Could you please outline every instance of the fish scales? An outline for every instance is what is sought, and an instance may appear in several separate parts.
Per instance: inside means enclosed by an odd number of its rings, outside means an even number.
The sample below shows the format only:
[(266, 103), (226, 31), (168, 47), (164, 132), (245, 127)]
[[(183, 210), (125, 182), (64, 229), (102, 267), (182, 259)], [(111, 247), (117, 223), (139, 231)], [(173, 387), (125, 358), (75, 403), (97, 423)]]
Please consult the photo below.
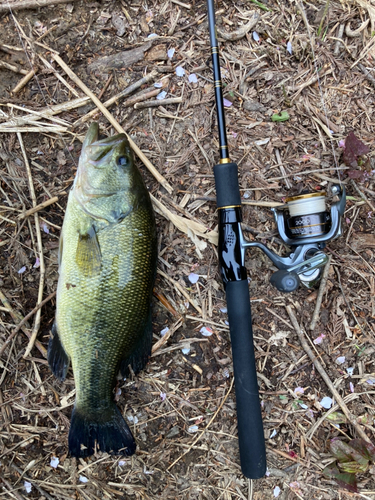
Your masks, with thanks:
[(76, 398), (69, 436), (69, 446), (72, 456), (85, 456), (91, 454), (96, 446), (102, 451), (131, 454), (135, 451), (135, 443), (130, 431), (113, 400), (114, 381), (120, 365), (124, 376), (129, 363), (136, 372), (142, 368), (150, 354), (152, 337), (150, 307), (156, 268), (156, 233), (154, 216), (149, 195), (138, 170), (134, 164), (131, 151), (123, 134), (97, 142), (98, 127), (95, 123), (90, 128), (83, 146), (75, 183), (70, 193), (61, 236), (60, 248), (56, 319), (49, 348), (49, 363), (54, 373), (61, 379), (65, 377), (69, 361), (72, 365), (76, 388)]

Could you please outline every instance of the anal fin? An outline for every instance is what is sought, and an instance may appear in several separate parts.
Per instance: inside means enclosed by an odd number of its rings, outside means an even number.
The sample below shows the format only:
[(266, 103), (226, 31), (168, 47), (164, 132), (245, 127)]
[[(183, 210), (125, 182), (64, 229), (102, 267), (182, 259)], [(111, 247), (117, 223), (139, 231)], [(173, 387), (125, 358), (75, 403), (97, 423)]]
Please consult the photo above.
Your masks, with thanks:
[(143, 334), (136, 345), (131, 354), (123, 358), (120, 365), (120, 372), (123, 377), (127, 377), (130, 373), (129, 366), (130, 365), (135, 374), (142, 370), (148, 362), (151, 355), (152, 339), (152, 327), (151, 310), (146, 324)]
[(60, 380), (64, 380), (66, 376), (69, 366), (69, 357), (63, 347), (57, 331), (56, 323), (54, 322), (52, 329), (52, 336), (49, 341), (47, 359), (52, 372)]

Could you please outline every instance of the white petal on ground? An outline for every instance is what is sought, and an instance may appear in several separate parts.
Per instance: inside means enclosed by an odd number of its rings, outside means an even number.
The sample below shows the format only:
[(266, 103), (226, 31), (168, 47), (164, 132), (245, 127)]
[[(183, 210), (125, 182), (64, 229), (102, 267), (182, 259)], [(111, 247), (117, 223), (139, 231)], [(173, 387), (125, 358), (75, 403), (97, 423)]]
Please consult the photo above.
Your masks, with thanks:
[(323, 333), (320, 335), (315, 339), (314, 339), (313, 343), (316, 344), (321, 344), (323, 340), (325, 337), (325, 336)]
[(336, 363), (340, 365), (344, 363), (346, 359), (345, 356), (340, 356), (342, 357), (338, 357), (336, 360)]
[(188, 277), (189, 281), (193, 284), (197, 283), (197, 282), (199, 279), (199, 275), (198, 275), (195, 273), (190, 273)]
[(223, 100), (224, 107), (228, 107), (232, 106), (232, 102), (225, 98)]
[(189, 75), (188, 79), (190, 83), (197, 83), (198, 81), (197, 77), (195, 73), (193, 73)]
[(169, 59), (173, 59), (171, 58), (173, 57), (175, 52), (175, 48), (172, 48), (168, 50), (167, 55)]
[(23, 274), (26, 270), (26, 266), (21, 267), (18, 271), (18, 274)]
[(24, 486), (27, 493), (30, 493), (32, 489), (32, 484), (30, 482), (26, 481), (24, 481)]
[(287, 46), (286, 48), (289, 54), (292, 55), (292, 45), (290, 41), (288, 41)]
[(302, 387), (298, 387), (294, 389), (294, 392), (297, 396), (298, 394), (302, 394), (304, 393), (304, 389)]
[(252, 34), (254, 40), (257, 42), (261, 39), (260, 38), (257, 32), (255, 30)]
[(352, 376), (354, 371), (354, 367), (349, 367), (347, 368), (346, 369), (346, 370), (349, 376)]
[(333, 402), (332, 398), (328, 397), (324, 397), (320, 402), (320, 404), (323, 408), (328, 409), (330, 409), (333, 403)]
[(185, 71), (183, 67), (179, 66), (177, 66), (176, 69), (176, 75), (180, 77), (184, 76), (185, 75)]
[(79, 477), (79, 481), (83, 483), (87, 483), (88, 481), (88, 479), (84, 476), (80, 475)]
[(50, 465), (51, 467), (56, 468), (57, 468), (57, 467), (59, 463), (59, 458), (54, 456), (51, 457)]
[(160, 334), (162, 337), (169, 331), (169, 327), (166, 327), (162, 330), (161, 330)]
[(167, 92), (165, 91), (163, 91), (159, 93), (156, 97), (156, 99), (160, 100), (165, 99), (165, 98), (167, 94)]
[(212, 332), (211, 328), (207, 327), (203, 327), (200, 329), (200, 333), (204, 336), (208, 336), (207, 337), (212, 335), (213, 334), (213, 330)]
[(189, 433), (194, 433), (198, 432), (199, 429), (197, 425), (193, 425), (189, 427), (188, 430)]
[(273, 491), (273, 494), (276, 499), (280, 494), (281, 491), (279, 486), (276, 486)]

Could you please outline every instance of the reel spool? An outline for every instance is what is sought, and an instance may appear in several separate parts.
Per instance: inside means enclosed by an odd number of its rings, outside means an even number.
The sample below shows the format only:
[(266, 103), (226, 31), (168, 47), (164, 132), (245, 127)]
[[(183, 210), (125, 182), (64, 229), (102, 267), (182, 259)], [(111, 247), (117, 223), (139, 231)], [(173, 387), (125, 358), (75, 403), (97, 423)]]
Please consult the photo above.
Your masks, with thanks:
[(301, 283), (309, 288), (315, 285), (321, 278), (322, 270), (328, 259), (323, 250), (327, 243), (342, 234), (341, 219), (344, 213), (346, 201), (346, 195), (345, 188), (338, 185), (332, 185), (331, 192), (333, 196), (338, 196), (339, 200), (331, 205), (331, 211), (327, 211), (325, 192), (304, 194), (286, 199), (285, 205), (277, 208), (272, 208), (280, 236), (285, 244), (292, 247), (292, 252), (286, 257), (281, 257), (272, 251), (262, 243), (254, 242), (249, 243), (244, 240), (242, 246), (244, 250), (251, 247), (256, 247), (262, 250), (279, 270), (273, 274), (270, 281), (279, 291), (288, 292), (296, 290)]
[[(330, 227), (330, 215), (326, 209), (326, 192), (320, 193), (304, 194), (299, 196), (291, 197), (286, 199), (286, 205), (290, 215), (286, 219), (286, 223), (287, 233), (290, 238), (306, 238), (312, 236), (319, 236), (327, 233)], [(286, 209), (283, 214), (285, 218)]]

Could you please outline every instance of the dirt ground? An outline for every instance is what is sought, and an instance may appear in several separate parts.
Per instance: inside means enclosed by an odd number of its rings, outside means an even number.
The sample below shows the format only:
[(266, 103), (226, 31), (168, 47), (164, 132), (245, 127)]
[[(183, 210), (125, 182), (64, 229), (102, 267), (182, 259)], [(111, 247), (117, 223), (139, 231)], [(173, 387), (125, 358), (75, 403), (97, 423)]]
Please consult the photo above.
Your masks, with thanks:
[[(334, 460), (329, 443), (337, 436), (346, 442), (365, 433), (374, 444), (375, 329), (374, 275), (375, 167), (374, 116), (375, 4), (372, 0), (309, 1), (281, 0), (218, 2), (216, 6), (219, 37), (230, 158), (238, 163), (245, 234), (250, 241), (261, 241), (280, 255), (290, 251), (279, 239), (270, 207), (304, 191), (328, 190), (334, 182), (346, 186), (348, 196), (341, 237), (329, 243), (326, 251), (331, 261), (315, 328), (310, 329), (319, 290), (303, 288), (284, 295), (269, 284), (275, 268), (259, 249), (247, 253), (246, 265), (249, 271), (256, 359), (267, 450), (268, 475), (251, 483), (240, 473), (232, 361), (224, 291), (217, 265), (217, 217), (212, 166), (219, 160), (214, 95), (205, 1), (112, 1), (80, 1), (31, 9), (1, 10), (8, 2), (0, 4), (0, 288), (2, 305), (0, 312), (0, 498), (9, 499), (245, 499), (375, 499), (374, 464), (356, 474), (359, 493), (350, 492), (321, 473)], [(85, 132), (92, 121), (99, 120), (102, 135), (116, 134), (114, 126), (122, 126), (161, 176), (158, 180), (139, 158), (137, 162), (155, 202), (159, 243), (158, 273), (153, 308), (153, 333), (159, 345), (145, 370), (132, 379), (118, 381), (115, 397), (137, 440), (137, 453), (129, 459), (100, 453), (84, 460), (69, 457), (67, 439), (74, 394), (73, 374), (60, 384), (50, 372), (46, 359), (46, 349), (54, 316), (58, 241), (68, 194), (73, 181)], [(343, 142), (352, 130), (369, 151), (351, 166), (343, 161)], [(144, 77), (143, 85), (107, 106), (113, 123), (96, 110), (81, 82), (104, 103)], [(330, 383), (325, 382), (306, 352), (285, 308), (291, 307)], [(351, 422), (336, 403), (326, 409), (322, 398), (333, 398), (332, 387), (344, 400)], [(24, 212), (55, 197), (54, 202), (25, 217)], [(287, 121), (271, 121), (274, 115), (287, 111)], [(38, 333), (30, 353), (26, 352), (32, 331)], [(250, 30), (246, 26), (256, 15), (260, 17)], [(47, 303), (37, 312), (32, 310), (45, 298)], [(32, 311), (16, 334), (14, 328)], [(160, 92), (167, 94), (151, 106)], [(29, 73), (30, 79), (16, 88)]]

